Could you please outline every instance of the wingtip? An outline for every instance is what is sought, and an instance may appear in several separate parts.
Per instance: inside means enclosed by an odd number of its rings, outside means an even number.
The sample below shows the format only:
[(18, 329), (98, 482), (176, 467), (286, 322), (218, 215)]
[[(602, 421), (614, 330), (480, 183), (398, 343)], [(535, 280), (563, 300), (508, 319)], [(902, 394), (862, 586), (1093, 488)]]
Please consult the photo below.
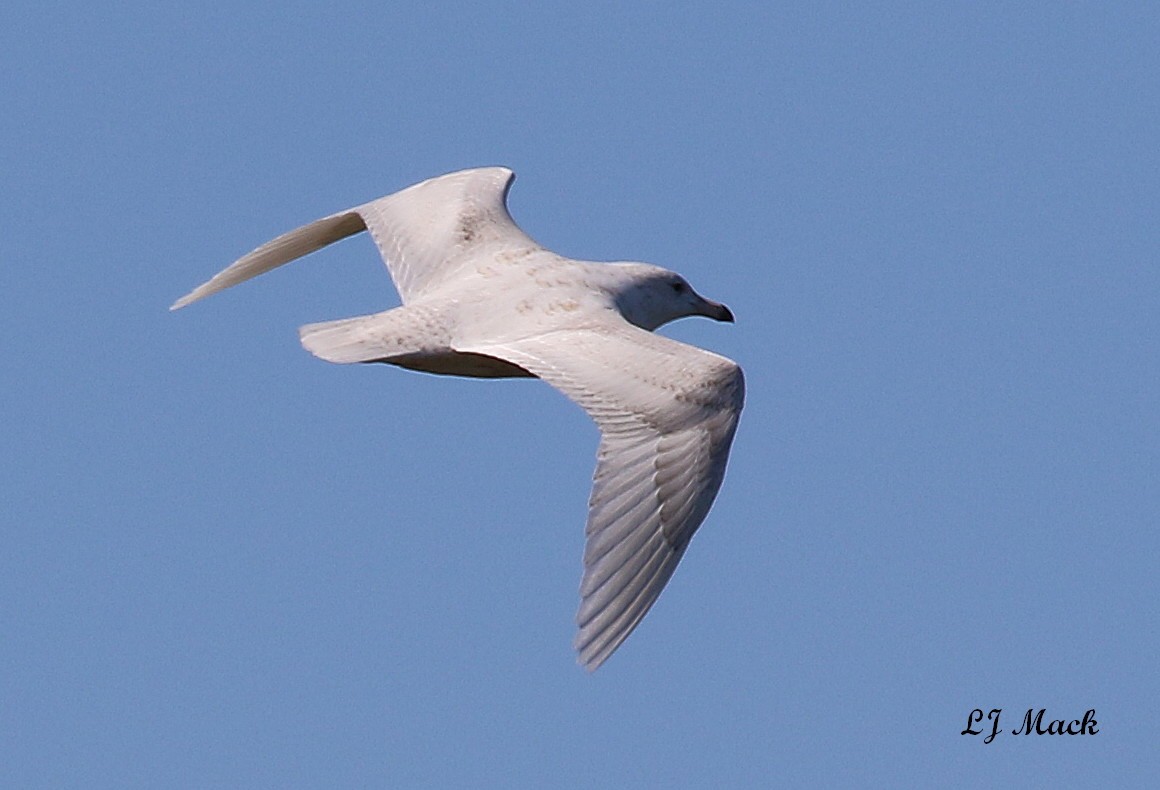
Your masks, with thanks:
[(194, 290), (174, 302), (168, 309), (172, 312), (178, 310), (186, 306), (200, 298), (197, 290)]
[(577, 655), (576, 663), (588, 674), (591, 675), (603, 664), (607, 656), (586, 656), (582, 653)]
[(627, 634), (619, 635), (619, 638), (608, 639), (606, 634), (593, 635), (590, 633), (586, 634), (583, 629), (577, 635), (573, 642), (573, 646), (577, 653), (576, 661), (588, 674), (592, 674), (606, 662), (623, 642)]

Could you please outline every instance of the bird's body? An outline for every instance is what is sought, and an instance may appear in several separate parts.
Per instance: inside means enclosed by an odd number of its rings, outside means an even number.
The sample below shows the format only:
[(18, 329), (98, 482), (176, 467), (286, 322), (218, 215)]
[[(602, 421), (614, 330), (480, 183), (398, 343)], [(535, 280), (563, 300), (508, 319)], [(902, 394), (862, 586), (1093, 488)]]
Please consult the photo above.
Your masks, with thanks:
[(506, 210), (506, 193), (514, 176), (505, 168), (484, 168), (449, 174), (296, 229), (258, 248), (176, 303), (176, 309), (365, 229), (371, 232), (403, 300), (400, 307), (373, 315), (307, 325), (300, 329), (302, 344), (319, 358), (338, 363), (382, 362), (429, 373), (491, 378), (529, 376), (541, 377), (581, 405), (600, 426), (602, 438), (589, 510), (577, 647), (583, 665), (594, 670), (622, 643), (658, 597), (719, 489), (744, 396), (741, 368), (724, 357), (651, 333), (675, 318), (696, 314), (732, 322), (730, 310), (695, 293), (679, 275), (648, 264), (576, 262), (544, 249), (519, 229)]

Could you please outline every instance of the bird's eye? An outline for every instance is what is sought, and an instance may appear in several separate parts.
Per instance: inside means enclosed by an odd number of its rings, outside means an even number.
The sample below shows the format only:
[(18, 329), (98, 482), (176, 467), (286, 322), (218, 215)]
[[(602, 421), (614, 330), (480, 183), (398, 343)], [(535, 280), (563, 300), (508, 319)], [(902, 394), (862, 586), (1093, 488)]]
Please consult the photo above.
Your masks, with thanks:
[(671, 287), (674, 292), (678, 294), (682, 294), (686, 292), (688, 288), (684, 282), (679, 281), (670, 283)]

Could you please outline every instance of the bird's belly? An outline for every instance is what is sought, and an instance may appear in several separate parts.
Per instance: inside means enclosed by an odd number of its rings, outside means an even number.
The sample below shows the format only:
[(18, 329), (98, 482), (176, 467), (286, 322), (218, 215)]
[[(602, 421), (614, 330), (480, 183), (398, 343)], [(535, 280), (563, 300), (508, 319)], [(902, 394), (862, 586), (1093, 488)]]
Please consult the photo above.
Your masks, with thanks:
[(404, 354), (382, 359), (377, 361), (413, 370), (435, 374), (484, 378), (534, 377), (532, 373), (517, 365), (498, 358), (482, 354), (447, 351)]

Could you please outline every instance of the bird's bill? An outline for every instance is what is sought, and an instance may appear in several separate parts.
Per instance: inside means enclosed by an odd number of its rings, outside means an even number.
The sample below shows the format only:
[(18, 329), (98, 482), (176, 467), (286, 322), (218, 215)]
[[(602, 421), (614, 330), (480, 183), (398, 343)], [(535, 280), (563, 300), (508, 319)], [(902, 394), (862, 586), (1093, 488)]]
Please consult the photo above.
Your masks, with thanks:
[(735, 319), (733, 314), (729, 308), (723, 304), (709, 300), (705, 300), (706, 308), (704, 315), (718, 321), (733, 323)]

